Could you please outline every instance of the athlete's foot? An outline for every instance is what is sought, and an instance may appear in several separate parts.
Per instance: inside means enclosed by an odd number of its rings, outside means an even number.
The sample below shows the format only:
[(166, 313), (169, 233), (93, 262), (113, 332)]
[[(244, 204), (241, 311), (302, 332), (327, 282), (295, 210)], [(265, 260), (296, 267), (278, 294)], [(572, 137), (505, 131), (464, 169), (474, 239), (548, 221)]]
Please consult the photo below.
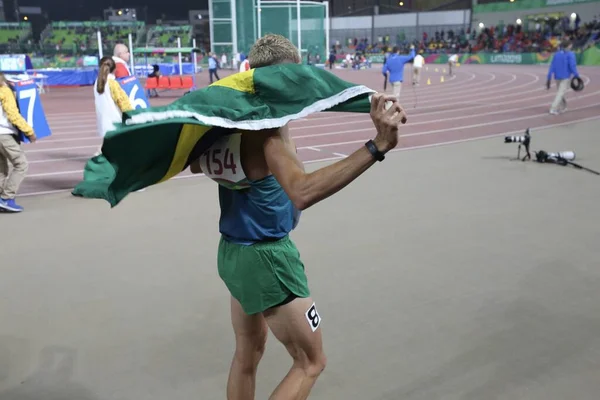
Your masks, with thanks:
[(556, 110), (551, 109), (549, 112), (551, 115), (557, 115), (560, 113)]

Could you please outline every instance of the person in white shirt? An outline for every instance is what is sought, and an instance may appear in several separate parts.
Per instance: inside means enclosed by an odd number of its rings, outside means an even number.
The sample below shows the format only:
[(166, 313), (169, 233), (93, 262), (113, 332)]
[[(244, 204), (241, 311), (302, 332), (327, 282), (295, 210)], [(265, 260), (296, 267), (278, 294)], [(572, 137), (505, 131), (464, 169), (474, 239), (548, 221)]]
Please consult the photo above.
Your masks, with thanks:
[[(98, 77), (94, 85), (94, 93), (97, 121), (98, 135), (103, 138), (107, 132), (114, 129), (114, 124), (122, 122), (122, 115), (124, 111), (128, 111), (133, 109), (127, 95), (115, 78), (116, 63), (113, 58), (108, 56), (101, 58), (100, 63)], [(100, 154), (99, 150), (96, 155)]]
[(424, 57), (420, 54), (417, 54), (414, 59), (413, 62), (413, 85), (418, 85), (420, 84), (420, 80), (421, 72), (422, 68), (425, 63)]
[(246, 58), (247, 59), (243, 59), (245, 60), (241, 62), (239, 72), (243, 72), (248, 70), (251, 68), (249, 62), (250, 61)]
[(458, 61), (458, 55), (456, 54), (454, 54), (450, 56), (448, 60), (449, 70), (449, 75), (452, 76), (452, 67), (455, 66)]
[[(123, 112), (133, 110), (131, 103), (127, 95), (121, 86), (117, 81), (114, 74), (117, 67), (113, 57), (106, 56), (100, 60), (98, 77), (94, 85), (94, 92), (98, 133), (103, 139), (106, 133), (114, 129), (114, 124), (122, 122), (122, 118)], [(95, 155), (96, 156), (101, 155), (101, 146)], [(137, 191), (138, 193), (146, 189), (142, 189)]]
[(228, 63), (227, 56), (224, 52), (221, 56), (221, 60), (220, 65), (222, 69), (226, 68), (228, 67)]
[(351, 68), (353, 63), (353, 58), (352, 54), (348, 53), (345, 58), (345, 63), (348, 68)]

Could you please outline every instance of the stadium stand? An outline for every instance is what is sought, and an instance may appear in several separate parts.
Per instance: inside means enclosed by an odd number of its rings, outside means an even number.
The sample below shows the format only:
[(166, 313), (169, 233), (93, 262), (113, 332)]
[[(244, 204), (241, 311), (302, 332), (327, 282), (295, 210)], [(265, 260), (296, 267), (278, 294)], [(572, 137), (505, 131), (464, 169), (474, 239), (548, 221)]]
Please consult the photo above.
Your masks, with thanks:
[(181, 25), (157, 25), (149, 28), (146, 42), (146, 46), (153, 47), (177, 47), (177, 37), (181, 37), (181, 47), (192, 46), (192, 29), (191, 25), (183, 24)]
[(24, 51), (24, 49), (28, 44), (32, 44), (32, 32), (30, 23), (25, 22), (17, 23), (0, 22), (0, 53), (16, 53)]
[(555, 51), (562, 38), (568, 38), (572, 41), (574, 50), (583, 49), (592, 46), (598, 39), (600, 31), (600, 24), (597, 19), (581, 25), (576, 21), (575, 26), (571, 28), (567, 17), (559, 18), (552, 24), (544, 24), (536, 23), (533, 30), (526, 31), (521, 24), (498, 25), (484, 28), (474, 39), (476, 43), (473, 47), (474, 52), (484, 51), (502, 53), (534, 52)]
[(401, 33), (394, 38), (387, 35), (382, 37), (379, 43), (371, 44), (367, 38), (347, 38), (347, 45), (339, 45), (335, 47), (337, 60), (345, 60), (348, 53), (354, 56), (363, 54), (370, 56), (390, 52), (393, 46), (398, 46), (402, 51), (407, 52), (411, 44), (416, 46), (418, 52), (424, 55), (434, 54), (467, 53), (485, 52), (490, 53), (530, 53), (551, 52), (556, 50), (562, 39), (569, 38), (572, 42), (574, 51), (583, 51), (600, 43), (600, 20), (596, 17), (586, 23), (581, 23), (577, 19), (574, 24), (570, 24), (567, 17), (558, 17), (554, 21), (543, 18), (539, 20), (524, 21), (520, 24), (500, 24), (480, 29), (436, 30), (432, 32), (425, 30), (419, 40), (408, 41)]
[(103, 50), (110, 53), (117, 42), (122, 42), (127, 43), (128, 36), (131, 32), (135, 44), (137, 41), (138, 37), (144, 37), (145, 25), (143, 22), (116, 22), (94, 21), (70, 22), (59, 21), (61, 22), (54, 22), (46, 29), (42, 35), (42, 47), (45, 54), (56, 54), (69, 55), (80, 54), (98, 50), (97, 33), (98, 29), (102, 34), (103, 44)]

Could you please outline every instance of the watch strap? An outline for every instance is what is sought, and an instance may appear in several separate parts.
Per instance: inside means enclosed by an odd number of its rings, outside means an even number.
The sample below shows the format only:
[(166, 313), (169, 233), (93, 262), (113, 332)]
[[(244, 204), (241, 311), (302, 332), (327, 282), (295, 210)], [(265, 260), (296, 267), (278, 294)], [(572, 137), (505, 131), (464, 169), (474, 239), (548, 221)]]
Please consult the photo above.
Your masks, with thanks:
[(374, 142), (373, 140), (370, 140), (365, 143), (365, 145), (369, 151), (375, 159), (376, 160), (380, 162), (384, 160), (385, 159), (385, 155), (377, 149), (377, 147)]

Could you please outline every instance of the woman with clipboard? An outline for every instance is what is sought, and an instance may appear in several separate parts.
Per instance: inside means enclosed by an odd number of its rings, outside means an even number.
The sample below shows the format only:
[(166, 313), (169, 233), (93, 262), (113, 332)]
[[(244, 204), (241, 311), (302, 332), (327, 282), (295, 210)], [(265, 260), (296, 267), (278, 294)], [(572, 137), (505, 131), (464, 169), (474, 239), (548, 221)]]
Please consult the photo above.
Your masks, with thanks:
[[(17, 212), (23, 211), (23, 207), (19, 206), (15, 201), (15, 197), (20, 185), (25, 177), (28, 167), (28, 163), (23, 150), (21, 147), (19, 137), (19, 130), (33, 143), (37, 140), (33, 129), (21, 115), (18, 108), (14, 93), (8, 85), (5, 75), (0, 71), (0, 211)], [(13, 168), (9, 174), (9, 161)]]

